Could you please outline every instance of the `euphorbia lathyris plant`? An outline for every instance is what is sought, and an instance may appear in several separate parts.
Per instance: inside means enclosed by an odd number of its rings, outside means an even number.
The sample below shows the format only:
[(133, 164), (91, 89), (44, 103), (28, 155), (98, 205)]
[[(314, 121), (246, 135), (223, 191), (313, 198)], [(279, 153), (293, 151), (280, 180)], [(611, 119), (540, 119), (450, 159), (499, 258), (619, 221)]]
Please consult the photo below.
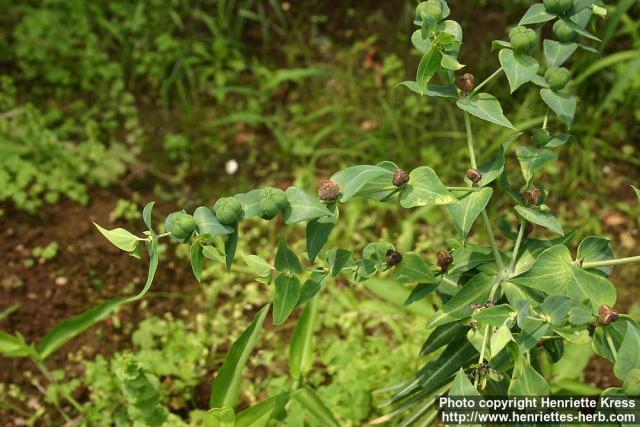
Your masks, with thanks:
[[(411, 36), (412, 45), (422, 53), (415, 80), (401, 83), (422, 96), (440, 97), (456, 103), (464, 118), (470, 162), (468, 170), (455, 185), (445, 185), (430, 166), (420, 166), (408, 172), (390, 161), (344, 168), (320, 184), (316, 196), (296, 186), (285, 189), (263, 188), (218, 199), (212, 207), (200, 206), (192, 214), (182, 211), (170, 214), (164, 222), (165, 233), (157, 234), (151, 223), (152, 202), (144, 208), (145, 236), (141, 238), (123, 229), (98, 230), (115, 245), (139, 258), (144, 244), (151, 258), (148, 279), (141, 293), (122, 302), (142, 298), (151, 285), (158, 262), (158, 239), (165, 237), (190, 246), (191, 265), (196, 278), (200, 281), (205, 259), (223, 263), (231, 270), (240, 233), (239, 222), (273, 219), (281, 215), (285, 224), (306, 223), (306, 254), (295, 254), (281, 238), (272, 263), (253, 254), (243, 259), (261, 282), (274, 288), (272, 319), (277, 326), (285, 322), (298, 306), (302, 311), (291, 342), (289, 365), (293, 380), (291, 392), (276, 396), (235, 416), (233, 409), (237, 401), (240, 373), (257, 341), (268, 308), (261, 309), (250, 326), (234, 344), (213, 385), (210, 416), (243, 426), (281, 416), (289, 399), (296, 399), (324, 425), (337, 425), (334, 418), (309, 387), (302, 385), (311, 364), (313, 327), (317, 315), (315, 299), (330, 279), (341, 276), (358, 283), (378, 274), (392, 275), (401, 284), (415, 284), (406, 304), (437, 294), (444, 302), (429, 324), (430, 333), (419, 354), (426, 355), (443, 350), (407, 381), (389, 389), (395, 393), (389, 402), (400, 405), (398, 410), (378, 421), (409, 410), (408, 422), (430, 423), (435, 415), (432, 396), (440, 394), (531, 395), (548, 395), (549, 387), (537, 368), (539, 356), (558, 361), (563, 355), (563, 342), (581, 343), (592, 342), (594, 352), (614, 364), (614, 371), (625, 387), (607, 389), (605, 394), (638, 394), (640, 379), (640, 327), (632, 318), (615, 312), (616, 292), (608, 277), (614, 265), (640, 261), (640, 257), (615, 259), (608, 239), (591, 236), (579, 242), (575, 255), (569, 250), (575, 233), (566, 233), (547, 205), (548, 194), (536, 180), (539, 170), (557, 159), (556, 149), (576, 139), (569, 133), (578, 100), (570, 92), (571, 72), (562, 66), (579, 47), (591, 52), (597, 50), (585, 43), (599, 40), (586, 29), (591, 17), (604, 11), (598, 0), (549, 0), (532, 5), (517, 25), (508, 32), (509, 41), (494, 41), (501, 67), (480, 83), (471, 73), (458, 73), (463, 67), (458, 58), (464, 36), (460, 24), (447, 18), (451, 11), (445, 0), (431, 0), (418, 4), (414, 23), (420, 27)], [(457, 232), (456, 244), (426, 257), (416, 252), (399, 253), (391, 243), (370, 243), (357, 255), (350, 249), (324, 248), (339, 218), (341, 205), (359, 197), (410, 209), (426, 206), (444, 206)], [(536, 85), (547, 112), (541, 127), (524, 133), (518, 130), (505, 115), (498, 98), (481, 90), (504, 73), (511, 93), (529, 84)], [(475, 145), (471, 116), (489, 124), (514, 129), (513, 138), (489, 159)], [(497, 194), (511, 199), (518, 225), (491, 220), (485, 209)], [(512, 186), (505, 169), (507, 155), (514, 154), (520, 164), (522, 186)], [(488, 239), (487, 247), (468, 242), (468, 236), (476, 222), (480, 222)], [(539, 41), (540, 28), (549, 24), (554, 38)], [(558, 235), (552, 239), (541, 238), (549, 232)], [(495, 238), (495, 224), (504, 238)]]

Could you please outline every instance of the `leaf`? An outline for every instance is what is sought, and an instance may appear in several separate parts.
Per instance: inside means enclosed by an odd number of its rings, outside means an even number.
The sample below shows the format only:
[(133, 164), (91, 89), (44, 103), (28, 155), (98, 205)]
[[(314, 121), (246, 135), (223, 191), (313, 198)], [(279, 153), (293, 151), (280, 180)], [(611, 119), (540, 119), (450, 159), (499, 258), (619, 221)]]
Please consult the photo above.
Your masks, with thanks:
[(297, 304), (299, 306), (304, 304), (311, 300), (321, 289), (328, 277), (328, 272), (321, 270), (316, 270), (312, 272), (310, 277), (306, 280), (302, 286), (299, 298)]
[(105, 319), (117, 308), (127, 300), (119, 298), (105, 301), (87, 310), (79, 315), (63, 320), (54, 326), (40, 341), (36, 347), (36, 351), (43, 360), (47, 358), (66, 343), (99, 322)]
[(440, 85), (428, 84), (422, 92), (418, 87), (416, 81), (404, 81), (398, 84), (406, 87), (417, 94), (435, 97), (439, 97), (455, 99), (457, 98), (457, 93), (455, 87), (452, 85)]
[(444, 324), (437, 327), (433, 330), (423, 345), (420, 351), (420, 356), (424, 356), (431, 353), (445, 345), (465, 337), (469, 327), (458, 322), (452, 322), (450, 323)]
[(198, 238), (191, 246), (190, 253), (192, 270), (197, 281), (201, 282), (202, 273), (204, 261), (204, 257), (201, 243)]
[(336, 277), (349, 262), (351, 259), (351, 251), (343, 249), (333, 249), (327, 253), (327, 262), (330, 269), (330, 273), (332, 277)]
[(360, 196), (367, 196), (368, 193), (374, 193), (380, 190), (380, 185), (376, 190), (366, 186), (372, 182), (384, 182), (383, 186), (392, 186), (393, 173), (387, 169), (379, 166), (367, 165), (356, 165), (340, 171), (333, 175), (330, 179), (339, 185), (341, 192), (340, 201), (344, 203), (353, 197)]
[(300, 380), (309, 370), (313, 361), (313, 332), (315, 327), (317, 316), (317, 301), (312, 299), (307, 304), (296, 324), (291, 340), (289, 351), (289, 360), (288, 362), (290, 375), (295, 380)]
[(549, 394), (549, 387), (547, 382), (530, 364), (525, 358), (520, 355), (519, 354), (511, 380), (508, 391), (509, 396), (545, 396)]
[(289, 401), (289, 392), (284, 392), (259, 402), (238, 414), (235, 420), (235, 427), (267, 427), (270, 420), (279, 418), (282, 415), (286, 413), (285, 408), (286, 405)]
[(149, 265), (146, 282), (142, 290), (137, 294), (128, 298), (127, 298), (125, 302), (131, 302), (136, 301), (142, 298), (147, 293), (150, 288), (154, 278), (158, 265), (159, 261), (158, 248), (158, 240), (157, 236), (153, 233), (151, 242), (145, 242), (145, 243), (150, 260)]
[(143, 209), (143, 220), (145, 224), (149, 230), (152, 230), (152, 211), (155, 204), (155, 202), (148, 202)]
[(250, 355), (257, 343), (263, 323), (269, 309), (268, 303), (256, 315), (251, 323), (242, 333), (232, 345), (218, 374), (214, 380), (209, 405), (212, 408), (221, 408), (225, 406), (234, 408), (238, 400), (239, 389), (243, 371)]
[(447, 206), (448, 211), (451, 215), (454, 225), (458, 233), (460, 240), (465, 240), (474, 222), (487, 205), (493, 193), (492, 187), (485, 187), (478, 191), (471, 192), (463, 196), (458, 203)]
[(32, 353), (28, 345), (21, 336), (17, 336), (11, 335), (4, 332), (0, 331), (0, 355), (7, 357), (27, 357)]
[(310, 261), (313, 263), (315, 259), (328, 240), (329, 236), (335, 225), (337, 219), (334, 215), (333, 217), (322, 217), (309, 221), (306, 228), (306, 239), (307, 253)]
[(423, 93), (426, 89), (428, 84), (438, 70), (439, 70), (442, 57), (442, 53), (433, 45), (423, 56), (417, 68), (416, 82), (418, 89)]
[[(614, 256), (610, 240), (605, 238), (600, 237), (590, 236), (581, 241), (578, 247), (576, 260), (581, 264), (584, 262), (611, 260)], [(607, 276), (611, 274), (613, 267), (611, 266), (604, 266), (586, 270), (593, 272), (600, 272)]]
[(429, 266), (422, 259), (419, 254), (413, 252), (409, 252), (404, 255), (401, 263), (395, 268), (394, 277), (396, 280), (402, 283), (435, 283), (436, 280)]
[(548, 13), (542, 3), (536, 3), (529, 7), (529, 8), (518, 24), (519, 26), (541, 23), (546, 22), (552, 20), (556, 18), (556, 16)]
[(118, 228), (111, 230), (103, 229), (99, 224), (93, 223), (103, 236), (108, 240), (115, 246), (122, 250), (127, 252), (131, 252), (135, 250), (138, 243), (138, 237), (134, 235), (128, 231), (122, 228)]
[(453, 263), (447, 271), (449, 275), (454, 275), (466, 272), (474, 268), (479, 265), (494, 261), (494, 257), (492, 249), (488, 247), (483, 247), (469, 243), (466, 244), (468, 245), (455, 249), (452, 254), (453, 258)]
[(595, 311), (602, 304), (613, 306), (616, 299), (616, 292), (614, 287), (607, 279), (584, 270), (577, 266), (571, 258), (568, 247), (561, 245), (556, 245), (542, 252), (529, 271), (508, 280), (511, 282), (542, 291), (550, 295), (558, 294), (578, 299), (580, 301), (588, 299)]
[(297, 304), (301, 292), (299, 279), (295, 276), (288, 276), (284, 274), (280, 274), (275, 281), (275, 293), (273, 303), (273, 325), (279, 325), (285, 322)]
[(556, 161), (558, 157), (556, 152), (542, 148), (526, 146), (518, 146), (516, 149), (516, 155), (520, 164), (521, 170), (526, 182), (529, 183), (533, 177), (535, 172), (543, 168), (547, 164), (553, 161)]
[(607, 359), (611, 364), (615, 363), (615, 360), (611, 351), (607, 338), (610, 338), (616, 351), (618, 351), (626, 334), (627, 328), (631, 326), (638, 328), (638, 323), (633, 319), (625, 315), (620, 315), (618, 320), (605, 326), (598, 326), (594, 332), (592, 339), (592, 347), (595, 354)]
[(639, 189), (636, 187), (632, 185), (633, 186), (631, 186), (635, 193), (638, 198), (639, 200), (640, 198), (640, 189)]
[(409, 305), (424, 298), (439, 287), (439, 283), (418, 283), (411, 292), (403, 304), (405, 306)]
[(628, 324), (624, 337), (618, 351), (618, 356), (614, 365), (614, 373), (619, 379), (624, 380), (627, 374), (634, 369), (640, 369), (640, 359), (638, 356), (638, 349), (640, 349), (640, 330), (632, 324)]
[(312, 196), (297, 187), (289, 187), (285, 192), (289, 203), (283, 212), (285, 223), (288, 224), (304, 221), (312, 220), (321, 217), (330, 216), (334, 215), (316, 196)]
[(475, 311), (472, 315), (472, 318), (480, 323), (497, 327), (501, 326), (509, 319), (515, 319), (516, 312), (514, 308), (507, 304), (501, 304)]
[(202, 248), (202, 253), (206, 258), (217, 262), (224, 263), (225, 263), (225, 256), (221, 254), (220, 253), (216, 247), (211, 245), (203, 245)]
[(292, 250), (288, 248), (284, 239), (281, 239), (276, 253), (274, 265), (276, 269), (281, 272), (286, 272), (301, 273), (303, 270), (302, 266), (299, 260), (295, 254)]
[(575, 32), (582, 36), (592, 40), (595, 41), (602, 43), (602, 40), (592, 34), (577, 24), (577, 23), (570, 19), (565, 19), (564, 22), (568, 24)]
[(236, 194), (234, 197), (240, 201), (242, 207), (243, 213), (243, 218), (249, 218), (254, 217), (260, 215), (261, 212), (259, 207), (260, 199), (263, 189), (255, 189), (246, 193)]
[(555, 148), (563, 145), (572, 140), (576, 141), (575, 140), (576, 138), (572, 135), (564, 133), (563, 133), (553, 136), (552, 136), (552, 137), (546, 145), (545, 143), (545, 147), (550, 148)]
[(478, 391), (471, 382), (466, 375), (463, 368), (460, 368), (457, 373), (452, 382), (451, 388), (449, 392), (449, 396), (479, 397), (480, 397), (480, 393)]
[(564, 235), (562, 227), (555, 217), (551, 213), (540, 211), (542, 210), (521, 206), (515, 206), (515, 208), (519, 215), (520, 215), (529, 222), (546, 228), (554, 232), (559, 234)]
[(227, 407), (218, 408), (212, 409), (203, 414), (203, 419), (204, 427), (235, 427), (235, 413), (233, 408)]
[(573, 121), (577, 105), (577, 98), (563, 93), (557, 93), (549, 89), (540, 89), (540, 96), (547, 105), (565, 124), (569, 129)]
[(501, 325), (497, 330), (491, 337), (490, 342), (490, 354), (494, 356), (496, 355), (510, 343), (513, 339), (510, 329), (505, 325)]
[(433, 170), (427, 166), (422, 166), (415, 169), (410, 172), (410, 179), (406, 187), (402, 192), (400, 199), (401, 206), (405, 208), (411, 208), (419, 206), (436, 205), (444, 205), (453, 203), (457, 203), (457, 199), (449, 192)]
[(452, 55), (447, 54), (443, 54), (441, 60), (441, 67), (448, 70), (456, 71), (461, 69), (465, 67), (465, 65), (459, 63), (457, 59), (457, 58)]
[(479, 273), (463, 285), (458, 291), (433, 317), (427, 328), (432, 328), (468, 317), (472, 314), (471, 304), (484, 304), (488, 298), (492, 287), (495, 283), (495, 277), (487, 275), (483, 273)]
[(505, 156), (504, 147), (501, 146), (499, 151), (495, 158), (489, 161), (478, 166), (478, 170), (482, 173), (482, 177), (477, 184), (480, 187), (484, 187), (488, 185), (496, 179), (503, 173), (505, 162)]
[(301, 388), (292, 393), (292, 398), (294, 399), (304, 407), (307, 413), (313, 416), (322, 426), (329, 427), (339, 427), (339, 423), (331, 412), (316, 394), (309, 386), (303, 385)]
[(234, 228), (230, 226), (222, 225), (212, 211), (207, 206), (199, 206), (194, 212), (193, 217), (199, 230), (200, 234), (208, 234), (212, 238), (221, 235), (227, 235), (234, 232)]
[(458, 99), (456, 103), (459, 108), (483, 120), (515, 130), (515, 128), (511, 122), (504, 116), (502, 108), (498, 100), (493, 96), (487, 93), (479, 93), (470, 97)]
[(540, 307), (540, 310), (548, 317), (550, 325), (558, 326), (562, 325), (571, 308), (573, 302), (571, 298), (561, 295), (551, 295), (546, 298)]
[(576, 43), (564, 43), (554, 40), (545, 39), (543, 42), (543, 49), (546, 63), (548, 67), (554, 66), (559, 67), (566, 62), (567, 59), (574, 53), (578, 46)]
[(411, 39), (412, 45), (419, 51), (424, 54), (426, 52), (431, 48), (432, 44), (430, 38), (422, 38), (422, 30), (415, 30), (412, 34)]
[(265, 277), (269, 275), (273, 270), (273, 266), (266, 261), (262, 258), (256, 255), (244, 255), (243, 257), (245, 262), (253, 274), (254, 273), (257, 277)]
[(416, 376), (419, 380), (419, 385), (421, 389), (427, 392), (431, 392), (443, 384), (462, 367), (468, 366), (476, 359), (478, 354), (470, 343), (466, 340), (451, 342), (439, 357), (434, 361), (428, 363), (417, 372)]
[(511, 93), (515, 92), (522, 85), (531, 81), (533, 77), (537, 74), (539, 67), (538, 61), (532, 57), (522, 54), (514, 53), (514, 51), (510, 49), (502, 49), (499, 53), (499, 60), (507, 78), (509, 83)]

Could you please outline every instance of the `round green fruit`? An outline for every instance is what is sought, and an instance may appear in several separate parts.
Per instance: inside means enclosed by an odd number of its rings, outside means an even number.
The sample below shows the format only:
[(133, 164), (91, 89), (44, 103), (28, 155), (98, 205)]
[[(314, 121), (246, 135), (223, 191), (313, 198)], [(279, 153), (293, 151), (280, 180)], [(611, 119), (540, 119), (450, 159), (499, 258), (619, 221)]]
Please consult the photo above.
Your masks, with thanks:
[(276, 188), (269, 187), (262, 190), (259, 203), (259, 208), (261, 213), (261, 217), (265, 219), (272, 219), (283, 209), (287, 206), (288, 202), (284, 191)]
[(269, 220), (275, 218), (280, 211), (279, 207), (273, 199), (267, 198), (269, 199), (261, 199), (259, 203), (259, 207), (261, 214), (261, 218)]
[(516, 26), (509, 32), (509, 36), (512, 49), (516, 52), (521, 53), (526, 53), (530, 51), (535, 45), (537, 40), (537, 36), (534, 30), (523, 26)]
[(573, 42), (576, 39), (577, 35), (576, 31), (567, 24), (567, 22), (561, 19), (559, 19), (554, 23), (553, 27), (553, 31), (559, 41), (565, 43)]
[(545, 73), (545, 78), (549, 84), (551, 89), (555, 91), (560, 90), (564, 88), (571, 78), (571, 74), (569, 70), (563, 67), (549, 67)]
[(549, 133), (546, 129), (540, 128), (539, 129), (535, 129), (532, 133), (532, 140), (536, 146), (542, 147), (543, 146), (551, 139), (551, 137)]
[(181, 240), (185, 240), (189, 238), (196, 227), (196, 223), (194, 219), (191, 215), (185, 213), (185, 214), (180, 215), (174, 220), (171, 232), (171, 235), (177, 239)]
[(439, 21), (443, 12), (442, 3), (438, 0), (428, 0), (419, 4), (416, 9), (416, 15), (418, 19), (422, 19), (424, 15), (425, 16), (431, 17)]
[(219, 221), (223, 224), (228, 225), (236, 223), (241, 216), (243, 212), (241, 204), (239, 200), (234, 197), (228, 197), (226, 198), (222, 198), (216, 201), (214, 205), (214, 210), (215, 214)]
[(546, 11), (552, 14), (560, 15), (566, 13), (571, 8), (573, 4), (573, 0), (545, 0), (543, 1)]

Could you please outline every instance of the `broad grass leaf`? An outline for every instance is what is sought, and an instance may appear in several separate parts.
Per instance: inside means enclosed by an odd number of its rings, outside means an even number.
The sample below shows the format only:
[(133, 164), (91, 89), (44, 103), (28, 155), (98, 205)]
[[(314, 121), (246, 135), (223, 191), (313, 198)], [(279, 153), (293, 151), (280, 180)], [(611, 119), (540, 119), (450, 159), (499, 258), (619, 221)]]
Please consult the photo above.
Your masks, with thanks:
[(339, 424), (332, 412), (328, 409), (317, 395), (313, 389), (306, 385), (304, 385), (300, 388), (292, 393), (292, 398), (294, 399), (304, 407), (307, 413), (313, 416), (322, 426), (331, 427), (339, 427)]
[(289, 392), (284, 392), (259, 402), (236, 415), (234, 427), (266, 427), (271, 419), (279, 419), (285, 412), (285, 407), (289, 400), (290, 396)]
[(538, 61), (534, 58), (523, 54), (519, 54), (510, 49), (502, 49), (499, 53), (499, 60), (507, 78), (510, 88), (511, 93), (515, 92), (522, 85), (531, 81), (533, 77), (537, 74), (539, 67)]
[(226, 356), (225, 360), (216, 377), (213, 383), (211, 395), (209, 402), (210, 408), (221, 408), (225, 406), (234, 408), (238, 400), (239, 389), (243, 371), (250, 355), (256, 345), (266, 316), (270, 306), (267, 303), (256, 315), (251, 323), (234, 342)]
[(498, 125), (512, 129), (516, 129), (510, 121), (504, 116), (502, 108), (499, 102), (494, 96), (487, 93), (479, 93), (470, 97), (458, 99), (456, 103), (459, 108), (481, 119)]

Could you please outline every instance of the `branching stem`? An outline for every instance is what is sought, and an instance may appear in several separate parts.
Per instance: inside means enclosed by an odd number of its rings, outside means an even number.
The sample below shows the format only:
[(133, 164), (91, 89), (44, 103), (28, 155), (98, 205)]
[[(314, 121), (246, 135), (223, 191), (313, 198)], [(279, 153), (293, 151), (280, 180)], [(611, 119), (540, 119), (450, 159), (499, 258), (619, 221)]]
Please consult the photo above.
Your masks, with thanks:
[(496, 77), (503, 71), (502, 67), (500, 67), (492, 74), (486, 79), (476, 86), (474, 90), (471, 92), (469, 96), (473, 96), (475, 94), (483, 87), (491, 81)]
[(523, 239), (526, 226), (526, 221), (523, 219), (520, 224), (520, 227), (513, 251), (509, 267), (509, 275), (513, 274), (514, 269), (520, 247)]

